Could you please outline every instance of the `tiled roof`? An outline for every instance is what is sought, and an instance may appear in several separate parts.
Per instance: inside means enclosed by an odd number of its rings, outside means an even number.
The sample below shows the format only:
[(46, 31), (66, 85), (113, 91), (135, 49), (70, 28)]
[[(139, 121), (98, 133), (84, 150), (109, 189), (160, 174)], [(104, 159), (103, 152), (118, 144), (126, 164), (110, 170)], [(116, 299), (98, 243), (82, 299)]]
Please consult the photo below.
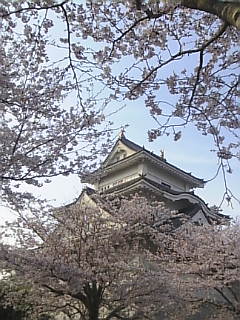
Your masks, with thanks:
[(204, 183), (204, 180), (200, 178), (198, 178), (192, 175), (192, 174), (181, 169), (172, 164), (171, 164), (161, 157), (148, 150), (129, 140), (123, 135), (119, 140), (130, 148), (136, 151), (136, 152), (143, 151), (144, 151), (149, 154), (153, 157), (160, 161), (164, 162), (165, 163), (169, 166), (173, 168), (174, 169), (178, 170), (184, 174), (185, 174), (191, 177), (192, 178), (196, 179), (200, 182)]
[[(173, 195), (189, 195), (193, 196), (200, 201), (198, 203), (184, 208), (180, 208), (180, 211), (191, 217), (197, 213), (197, 211), (201, 209), (201, 207), (200, 202), (201, 202), (207, 207), (210, 212), (211, 210), (203, 200), (192, 192), (188, 192), (184, 191), (184, 192), (173, 190), (163, 185), (149, 179), (143, 176), (139, 177), (116, 186), (105, 191), (105, 193), (113, 193), (122, 189), (124, 189), (131, 186), (138, 182), (144, 181), (155, 187), (160, 191), (166, 192)], [(229, 220), (230, 218), (229, 216), (218, 213), (215, 213), (212, 215), (216, 216), (216, 219), (220, 219)], [(207, 216), (207, 220), (209, 220)]]
[(123, 135), (119, 140), (126, 145), (131, 149), (135, 150), (137, 152), (143, 150), (144, 148), (133, 142), (129, 140)]
[(187, 194), (194, 194), (191, 192), (184, 192), (176, 191), (165, 186), (154, 181), (143, 176), (139, 176), (139, 177), (128, 181), (120, 184), (109, 189), (104, 191), (109, 193), (123, 189), (134, 184), (138, 182), (143, 181), (147, 182), (161, 191), (166, 191), (169, 193), (176, 195), (184, 193)]
[(196, 184), (202, 184), (206, 182), (202, 179), (198, 178), (194, 176), (190, 173), (183, 170), (171, 164), (161, 157), (148, 150), (129, 140), (123, 135), (122, 137), (118, 139), (112, 149), (113, 150), (119, 141), (126, 145), (128, 147), (136, 152), (137, 153), (131, 154), (131, 155), (116, 162), (108, 164), (106, 164), (109, 157), (111, 153), (110, 153), (104, 161), (102, 166), (93, 172), (88, 175), (90, 178), (91, 174), (93, 176), (101, 173), (103, 169), (108, 169), (112, 167), (114, 168), (117, 165), (125, 162), (133, 158), (138, 154), (142, 153), (142, 152), (159, 161), (168, 168), (180, 173), (191, 179), (194, 179)]

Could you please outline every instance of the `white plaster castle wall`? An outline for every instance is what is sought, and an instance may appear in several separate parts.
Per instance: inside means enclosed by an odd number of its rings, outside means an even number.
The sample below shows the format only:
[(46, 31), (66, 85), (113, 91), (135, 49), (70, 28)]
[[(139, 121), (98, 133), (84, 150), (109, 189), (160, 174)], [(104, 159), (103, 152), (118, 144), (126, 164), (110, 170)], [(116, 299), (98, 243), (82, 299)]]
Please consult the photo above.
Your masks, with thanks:
[(137, 165), (133, 165), (123, 169), (116, 172), (111, 173), (105, 177), (101, 178), (101, 180), (98, 186), (98, 190), (103, 191), (115, 186), (126, 182), (137, 178), (139, 177), (139, 168)]
[(169, 173), (165, 171), (165, 170), (148, 163), (147, 165), (146, 163), (147, 168), (146, 173), (147, 171), (147, 176), (148, 178), (161, 184), (161, 183), (165, 183), (171, 186), (171, 189), (178, 191), (189, 191), (189, 188), (185, 181), (183, 181), (180, 177), (172, 175)]
[(189, 186), (184, 180), (177, 176), (167, 172), (163, 169), (155, 166), (155, 165), (145, 161), (130, 166), (113, 172), (104, 177), (102, 177), (98, 185), (96, 185), (96, 189), (103, 191), (111, 188), (115, 186), (137, 178), (141, 175), (143, 175), (148, 178), (160, 184), (164, 183), (165, 184), (170, 186), (172, 190), (183, 192), (184, 191), (189, 191)]

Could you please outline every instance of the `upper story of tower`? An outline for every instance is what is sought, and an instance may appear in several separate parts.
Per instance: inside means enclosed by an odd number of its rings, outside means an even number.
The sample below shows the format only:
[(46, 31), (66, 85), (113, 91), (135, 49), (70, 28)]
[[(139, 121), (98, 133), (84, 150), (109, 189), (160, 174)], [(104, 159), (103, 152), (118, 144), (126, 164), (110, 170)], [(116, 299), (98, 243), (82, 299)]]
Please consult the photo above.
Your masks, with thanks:
[(95, 186), (95, 190), (101, 193), (112, 192), (117, 188), (118, 190), (127, 185), (131, 185), (132, 182), (142, 178), (172, 191), (181, 192), (188, 192), (198, 187), (204, 187), (204, 180), (195, 177), (191, 174), (180, 169), (166, 161), (163, 154), (159, 156), (134, 143), (126, 138), (124, 134), (121, 134), (100, 168), (85, 178), (85, 181)]

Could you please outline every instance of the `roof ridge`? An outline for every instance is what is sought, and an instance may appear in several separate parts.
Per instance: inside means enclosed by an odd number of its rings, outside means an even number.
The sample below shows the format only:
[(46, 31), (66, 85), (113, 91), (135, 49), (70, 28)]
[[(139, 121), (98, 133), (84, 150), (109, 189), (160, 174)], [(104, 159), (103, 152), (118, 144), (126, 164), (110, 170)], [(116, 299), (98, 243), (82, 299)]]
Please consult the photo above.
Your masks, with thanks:
[(118, 143), (118, 140), (125, 144), (136, 151), (139, 151), (144, 149), (144, 148), (132, 141), (126, 138), (125, 135), (122, 135), (117, 141)]
[(126, 138), (124, 134), (116, 141), (120, 141), (128, 145), (128, 146), (136, 151), (145, 151), (152, 156), (165, 163), (171, 167), (178, 170), (187, 175), (202, 182), (202, 183), (206, 183), (206, 181), (204, 179), (196, 177), (189, 172), (187, 172), (184, 170), (170, 163), (164, 158), (164, 159), (153, 152), (150, 151)]

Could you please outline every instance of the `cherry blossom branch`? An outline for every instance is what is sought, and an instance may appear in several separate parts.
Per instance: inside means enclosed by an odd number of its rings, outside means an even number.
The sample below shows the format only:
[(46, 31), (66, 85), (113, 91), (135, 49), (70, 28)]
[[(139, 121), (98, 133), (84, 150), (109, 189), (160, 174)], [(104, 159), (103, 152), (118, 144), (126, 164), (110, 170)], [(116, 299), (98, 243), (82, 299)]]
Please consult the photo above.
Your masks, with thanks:
[(162, 13), (155, 14), (151, 11), (149, 10), (145, 11), (146, 14), (147, 15), (135, 21), (129, 28), (122, 32), (114, 23), (113, 25), (111, 19), (110, 21), (111, 23), (121, 34), (118, 38), (114, 39), (112, 43), (112, 47), (108, 57), (110, 58), (115, 49), (116, 43), (120, 41), (129, 33), (134, 30), (134, 28), (140, 24), (142, 22), (146, 20), (155, 19), (162, 17), (162, 16), (167, 14), (173, 10), (173, 8), (167, 8), (167, 9), (161, 12)]
[(14, 144), (11, 156), (13, 156), (17, 148), (21, 135), (22, 134), (25, 123), (23, 119), (21, 126), (20, 124), (20, 128)]
[(73, 63), (71, 55), (71, 34), (69, 22), (66, 10), (63, 2), (60, 6), (63, 12), (65, 19), (67, 27), (67, 31), (68, 47), (68, 54), (69, 64), (71, 69), (73, 73), (73, 78), (74, 78), (77, 89), (77, 94), (79, 101), (80, 104), (82, 108), (83, 113), (87, 115), (86, 110), (83, 104), (82, 99), (80, 92), (80, 87), (79, 87), (77, 75)]
[(180, 51), (174, 55), (164, 62), (153, 68), (152, 69), (140, 82), (131, 89), (130, 93), (134, 92), (134, 91), (150, 78), (154, 73), (164, 66), (174, 61), (180, 57), (182, 57), (185, 55), (193, 54), (196, 53), (200, 53), (200, 63), (201, 61), (201, 52), (202, 52), (210, 45), (220, 37), (226, 30), (228, 26), (226, 23), (222, 25), (216, 34), (199, 48), (186, 50)]
[(15, 14), (31, 10), (38, 10), (36, 11), (52, 9), (60, 7), (65, 4), (69, 2), (69, 0), (65, 0), (60, 3), (58, 3), (48, 6), (44, 5), (39, 7), (33, 6), (31, 8), (31, 6), (23, 8), (22, 8), (8, 12), (6, 12), (0, 13), (0, 17), (3, 18), (5, 18), (13, 14)]

